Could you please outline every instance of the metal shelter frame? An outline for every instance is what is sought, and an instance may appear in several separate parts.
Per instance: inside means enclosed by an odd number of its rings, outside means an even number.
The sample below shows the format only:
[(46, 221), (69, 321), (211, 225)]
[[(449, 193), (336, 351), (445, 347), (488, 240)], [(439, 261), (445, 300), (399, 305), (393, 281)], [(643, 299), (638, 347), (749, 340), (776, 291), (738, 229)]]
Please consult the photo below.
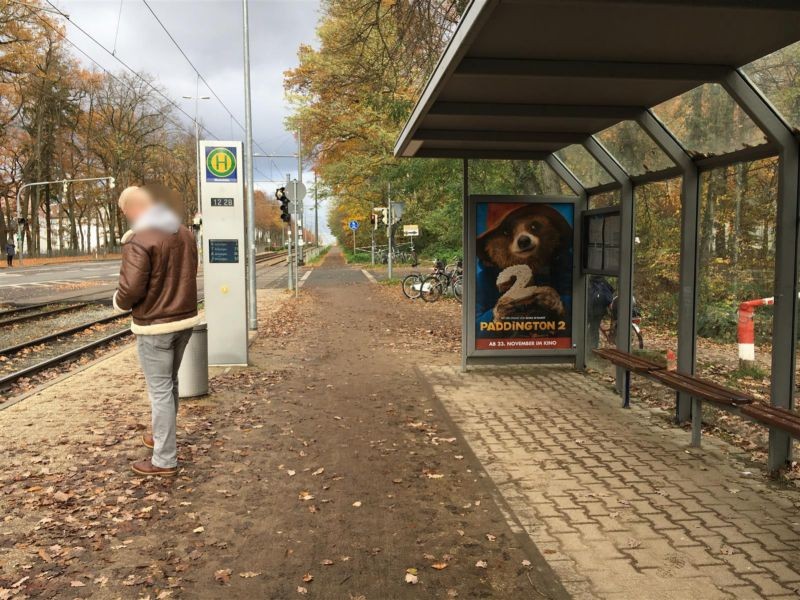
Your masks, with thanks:
[[(577, 196), (576, 212), (587, 210), (592, 196), (614, 190), (619, 192), (621, 226), (617, 347), (630, 352), (630, 326), (633, 277), (634, 201), (637, 186), (681, 177), (681, 226), (678, 313), (678, 371), (694, 375), (696, 365), (696, 330), (700, 194), (702, 173), (740, 163), (777, 156), (779, 175), (777, 207), (771, 385), (771, 405), (792, 410), (794, 406), (800, 242), (800, 141), (796, 132), (740, 67), (800, 39), (800, 4), (793, 0), (639, 0), (564, 0), (559, 4), (549, 0), (472, 0), (394, 148), (396, 157), (462, 158), (464, 206), (469, 198), (469, 159), (543, 160)], [(616, 22), (623, 13), (646, 23), (657, 13), (678, 21), (686, 13), (687, 40), (698, 30), (709, 33), (701, 52), (724, 58), (708, 64), (597, 59), (593, 56), (553, 59), (546, 44), (537, 45), (535, 34), (515, 46), (505, 39), (494, 41), (498, 28), (537, 10), (538, 19), (562, 18), (578, 5), (588, 13), (564, 23), (564, 32), (601, 31), (626, 26)], [(631, 97), (669, 99), (705, 83), (719, 83), (768, 139), (766, 144), (708, 157), (694, 157), (650, 107), (656, 103), (632, 105), (601, 102), (574, 104), (575, 90), (585, 83), (588, 96), (603, 89), (591, 86), (598, 81), (610, 86), (620, 84)], [(595, 134), (624, 121), (635, 121), (675, 166), (642, 174), (631, 174)], [(582, 145), (613, 181), (588, 187), (554, 152), (574, 144)], [(680, 394), (676, 406), (677, 421), (692, 420), (692, 443), (700, 445), (702, 401)], [(791, 458), (791, 439), (787, 433), (770, 428), (768, 469), (775, 470)], [(491, 103), (484, 89), (473, 93), (475, 100), (463, 101), (469, 78), (497, 78), (499, 90)], [(655, 52), (645, 36), (638, 35), (626, 48), (647, 56)], [(584, 327), (574, 323), (578, 345), (576, 368), (584, 368)], [(709, 32), (709, 23), (692, 23), (689, 13), (701, 20), (716, 17), (722, 22)], [(536, 87), (539, 78), (556, 83), (556, 93)], [(520, 101), (526, 93), (536, 98), (542, 93), (551, 99), (546, 103)], [(736, 41), (737, 32), (748, 27), (752, 19), (752, 37)], [(528, 88), (514, 90), (513, 81), (529, 82)], [(578, 40), (584, 53), (594, 40)], [(464, 302), (462, 331), (466, 332), (467, 306)], [(468, 248), (468, 229), (464, 227), (464, 249)], [(618, 375), (618, 387), (629, 383)], [(586, 123), (586, 132), (572, 125)], [(686, 49), (671, 49), (672, 53), (691, 52)], [(501, 56), (474, 56), (494, 52)], [(552, 123), (566, 127), (554, 131)], [(517, 128), (514, 123), (534, 125)]]

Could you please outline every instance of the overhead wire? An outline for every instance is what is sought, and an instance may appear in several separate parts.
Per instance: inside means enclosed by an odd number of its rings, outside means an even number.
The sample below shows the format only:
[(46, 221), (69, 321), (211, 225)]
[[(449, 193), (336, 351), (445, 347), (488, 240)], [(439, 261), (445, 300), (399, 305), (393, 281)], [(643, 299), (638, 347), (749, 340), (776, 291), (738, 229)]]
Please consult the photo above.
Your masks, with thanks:
[[(123, 66), (132, 74), (165, 100), (168, 103), (185, 116), (191, 121), (194, 121), (193, 117), (155, 85), (144, 77), (100, 42), (91, 34), (71, 19), (71, 17), (62, 11), (50, 0), (44, 0), (64, 18), (82, 33)], [(198, 125), (214, 138), (219, 139), (209, 128), (204, 125)], [(97, 61), (90, 59), (94, 62), (99, 65)], [(107, 72), (106, 68), (102, 68)], [(66, 39), (66, 36), (62, 36)]]
[(121, 18), (124, 0), (120, 0), (119, 9), (117, 19), (117, 23), (115, 32), (114, 43), (112, 51), (112, 54), (116, 55), (116, 51), (119, 34), (121, 22)]
[[(194, 118), (160, 89), (134, 69), (126, 62), (109, 49), (84, 28), (77, 24), (73, 19), (50, 0), (44, 0), (51, 6), (52, 11), (40, 6), (40, 10), (48, 12), (54, 12), (66, 20), (110, 56), (119, 63), (133, 75), (193, 123)], [(157, 19), (166, 32), (176, 45), (197, 74), (240, 128), (245, 129), (240, 122), (227, 107), (186, 55), (163, 24), (157, 17), (151, 7), (145, 3), (150, 11)], [(56, 28), (39, 15), (41, 20), (50, 28), (108, 75), (118, 82), (126, 84), (123, 80), (114, 75), (106, 68)], [(222, 139), (203, 124), (198, 122), (198, 127), (216, 140)], [(167, 114), (159, 111), (167, 119), (178, 128), (183, 128), (180, 124), (172, 121)], [(263, 154), (269, 154), (259, 143), (254, 143)], [(254, 164), (254, 170), (262, 176), (266, 176)]]
[[(104, 72), (108, 76), (115, 81), (132, 89), (130, 83), (123, 80), (106, 68), (79, 46), (40, 15), (36, 14), (44, 24), (74, 48), (81, 54)], [(185, 126), (155, 105), (146, 103), (150, 108), (155, 110), (160, 114), (172, 125), (183, 131)], [(216, 138), (210, 131), (209, 134)]]
[[(147, 0), (142, 0), (142, 2), (176, 48), (183, 57), (199, 79), (219, 103), (229, 116), (232, 122), (236, 124), (245, 133), (246, 128), (225, 103), (204, 76), (195, 65), (186, 52), (161, 19)], [(265, 150), (261, 144), (254, 140), (254, 145), (264, 154), (269, 155), (270, 153)], [(260, 172), (254, 162), (254, 168), (261, 176), (265, 176), (263, 172)], [(274, 160), (270, 159), (271, 163), (277, 167)]]

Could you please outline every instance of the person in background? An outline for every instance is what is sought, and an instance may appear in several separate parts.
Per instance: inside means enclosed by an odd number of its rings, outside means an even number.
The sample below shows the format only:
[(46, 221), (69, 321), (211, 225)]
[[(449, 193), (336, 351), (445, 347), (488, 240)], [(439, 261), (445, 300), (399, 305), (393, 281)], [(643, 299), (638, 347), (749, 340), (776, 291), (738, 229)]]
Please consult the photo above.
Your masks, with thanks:
[(7, 261), (7, 267), (13, 267), (13, 261), (15, 254), (15, 245), (12, 239), (8, 239), (10, 240), (6, 244), (5, 249)]
[(176, 420), (178, 408), (178, 371), (194, 325), (198, 323), (196, 276), (198, 261), (195, 238), (161, 197), (151, 189), (133, 186), (124, 189), (119, 198), (119, 206), (133, 228), (122, 237), (122, 260), (118, 287), (112, 301), (117, 310), (132, 311), (132, 331), (136, 336), (139, 359), (145, 378), (152, 411), (152, 433), (142, 435), (143, 444), (152, 450), (152, 459), (133, 463), (132, 470), (139, 475), (175, 476), (177, 471)]
[(614, 289), (605, 277), (597, 275), (591, 275), (589, 281), (588, 303), (587, 310), (589, 348), (597, 348), (599, 345), (599, 334), (601, 322), (609, 313), (609, 309), (614, 299)]

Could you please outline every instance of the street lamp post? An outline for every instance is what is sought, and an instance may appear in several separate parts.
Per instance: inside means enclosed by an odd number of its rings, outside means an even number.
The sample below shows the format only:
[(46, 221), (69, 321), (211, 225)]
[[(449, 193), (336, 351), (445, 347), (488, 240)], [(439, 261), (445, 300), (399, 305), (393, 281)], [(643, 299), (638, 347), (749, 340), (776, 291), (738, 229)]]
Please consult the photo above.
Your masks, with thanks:
[[(201, 167), (202, 163), (200, 157), (200, 138), (198, 116), (199, 118), (199, 100), (209, 100), (210, 96), (199, 96), (199, 76), (197, 77), (196, 92), (195, 96), (184, 95), (183, 98), (189, 100), (194, 100), (195, 109), (194, 114), (195, 143), (196, 159), (197, 164), (196, 177), (197, 214), (201, 214), (202, 210), (201, 197)], [(198, 249), (202, 251), (202, 229), (198, 229)]]
[(246, 235), (248, 294), (248, 312), (249, 330), (254, 331), (258, 330), (257, 313), (256, 269), (255, 265), (256, 253), (254, 236), (255, 232), (254, 218), (255, 219), (253, 163), (253, 145), (251, 91), (250, 54), (248, 0), (242, 0), (243, 36), (244, 99), (245, 107), (245, 142), (244, 153), (246, 157), (245, 168), (246, 198), (247, 202), (246, 219), (247, 230)]
[(115, 185), (115, 178), (110, 176), (105, 177), (85, 178), (55, 180), (51, 181), (31, 182), (21, 185), (18, 189), (16, 195), (17, 238), (17, 243), (19, 247), (20, 256), (19, 261), (21, 265), (23, 262), (23, 243), (21, 212), (21, 193), (27, 188), (44, 185), (61, 184), (65, 186), (71, 183), (97, 181), (109, 181), (110, 188), (113, 189)]

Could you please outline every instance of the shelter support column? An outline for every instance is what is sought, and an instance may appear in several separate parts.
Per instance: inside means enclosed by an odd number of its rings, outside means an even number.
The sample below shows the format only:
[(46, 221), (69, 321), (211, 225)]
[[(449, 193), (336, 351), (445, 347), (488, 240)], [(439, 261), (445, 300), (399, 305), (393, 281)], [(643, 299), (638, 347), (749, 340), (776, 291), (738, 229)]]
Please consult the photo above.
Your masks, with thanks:
[[(645, 131), (673, 162), (681, 168), (683, 175), (681, 201), (681, 239), (680, 246), (678, 326), (678, 370), (683, 373), (694, 375), (696, 356), (696, 322), (698, 259), (698, 228), (700, 181), (699, 170), (685, 149), (653, 112), (648, 110), (642, 112), (637, 121)], [(687, 394), (679, 393), (676, 408), (676, 419), (680, 424), (692, 417), (692, 445), (699, 446), (702, 422), (702, 404), (700, 400), (691, 398)]]
[[(773, 406), (788, 409), (793, 407), (795, 379), (795, 353), (797, 302), (798, 218), (798, 194), (800, 186), (800, 148), (790, 126), (763, 96), (743, 72), (735, 69), (721, 82), (728, 92), (770, 139), (780, 147), (775, 250), (775, 268), (771, 387), (771, 402)], [(769, 451), (768, 468), (773, 471), (782, 467), (791, 459), (791, 439), (788, 434), (771, 428), (769, 434)]]
[[(618, 283), (617, 335), (616, 344), (621, 351), (630, 352), (631, 344), (632, 295), (633, 275), (634, 206), (634, 190), (631, 178), (621, 165), (595, 137), (591, 136), (584, 143), (584, 147), (590, 153), (621, 187), (620, 202), (620, 220), (621, 224), (620, 243), (620, 267)], [(617, 387), (621, 391), (624, 402), (623, 407), (629, 407), (629, 372), (617, 368)]]
[(547, 157), (546, 162), (552, 169), (579, 198), (576, 207), (574, 224), (575, 238), (573, 264), (573, 278), (579, 283), (575, 288), (578, 293), (572, 299), (574, 309), (573, 314), (579, 315), (579, 322), (572, 325), (573, 342), (576, 349), (575, 368), (580, 371), (585, 370), (586, 360), (586, 307), (587, 291), (586, 280), (581, 271), (581, 262), (580, 257), (577, 253), (581, 246), (583, 237), (581, 213), (588, 208), (588, 201), (586, 189), (574, 174), (554, 153)]
[[(469, 239), (469, 212), (468, 208), (469, 204), (469, 159), (463, 159), (462, 164), (462, 247), (463, 259), (466, 259)], [(469, 279), (465, 273), (462, 279), (463, 283), (461, 308), (462, 320), (461, 333), (462, 337), (461, 350), (461, 371), (466, 373), (467, 367), (467, 353), (468, 333), (469, 303), (467, 299), (472, 297), (471, 290), (466, 290), (466, 283)]]

